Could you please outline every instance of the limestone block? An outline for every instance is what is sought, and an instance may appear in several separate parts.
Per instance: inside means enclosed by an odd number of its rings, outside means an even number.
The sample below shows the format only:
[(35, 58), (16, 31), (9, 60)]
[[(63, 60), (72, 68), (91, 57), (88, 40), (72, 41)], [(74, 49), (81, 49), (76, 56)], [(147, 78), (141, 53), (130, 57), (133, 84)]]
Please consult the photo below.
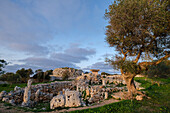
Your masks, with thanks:
[(105, 92), (105, 99), (108, 99), (108, 92)]
[(27, 85), (27, 87), (25, 87), (24, 95), (23, 100), (22, 106), (29, 106), (30, 104), (31, 91), (31, 87), (32, 81), (33, 80), (29, 79)]
[(54, 97), (53, 98), (50, 102), (50, 108), (53, 109), (57, 108), (58, 107), (64, 107), (65, 103), (65, 100), (64, 95), (60, 94), (61, 95), (58, 95)]
[(105, 86), (106, 86), (106, 82), (105, 79), (102, 79), (102, 85)]
[(90, 95), (90, 91), (88, 86), (86, 89), (86, 95), (89, 96)]
[(65, 107), (74, 107), (81, 106), (81, 101), (80, 96), (81, 96), (79, 92), (77, 91), (65, 91), (65, 98), (66, 100)]
[(136, 98), (136, 100), (140, 100), (139, 101), (143, 100), (143, 96), (139, 95), (137, 95)]

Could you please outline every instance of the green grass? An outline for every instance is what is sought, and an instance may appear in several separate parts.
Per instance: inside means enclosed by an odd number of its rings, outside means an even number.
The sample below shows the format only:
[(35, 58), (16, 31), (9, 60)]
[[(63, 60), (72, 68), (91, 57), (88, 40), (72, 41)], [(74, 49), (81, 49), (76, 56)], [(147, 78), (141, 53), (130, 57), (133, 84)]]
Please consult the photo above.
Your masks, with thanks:
[[(14, 83), (12, 84), (0, 84), (0, 92), (3, 91), (11, 92), (9, 91), (14, 90), (15, 86), (21, 87), (22, 88), (27, 86), (27, 83)], [(32, 83), (32, 85), (42, 84), (47, 83), (49, 83), (57, 81), (64, 81), (62, 80), (56, 80), (54, 81), (49, 81), (38, 83)], [(70, 81), (72, 80), (67, 80)]]
[(11, 92), (9, 91), (14, 90), (15, 86), (22, 87), (24, 87), (28, 84), (24, 83), (16, 83), (14, 84), (0, 84), (0, 92), (3, 91)]
[(151, 81), (151, 79), (147, 79), (146, 82), (144, 77), (142, 78), (135, 78), (135, 80), (143, 84), (140, 86), (147, 88), (142, 91), (145, 91), (148, 96), (152, 98), (150, 99), (145, 98), (141, 101), (133, 100), (125, 100), (115, 103), (114, 103), (97, 108), (91, 109), (82, 110), (78, 111), (73, 111), (69, 113), (152, 113), (150, 112), (159, 113), (170, 113), (170, 95), (169, 97), (170, 91), (170, 78), (168, 79), (154, 79), (154, 80), (162, 82), (164, 84), (161, 84), (159, 88), (157, 84), (152, 84)]

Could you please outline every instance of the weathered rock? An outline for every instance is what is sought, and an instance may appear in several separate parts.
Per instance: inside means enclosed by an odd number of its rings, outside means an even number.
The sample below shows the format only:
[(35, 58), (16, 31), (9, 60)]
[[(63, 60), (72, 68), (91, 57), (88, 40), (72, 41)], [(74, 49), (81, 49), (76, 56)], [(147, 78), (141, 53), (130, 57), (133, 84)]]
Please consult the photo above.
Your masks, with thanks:
[(86, 95), (89, 96), (90, 95), (90, 91), (88, 86), (86, 89)]
[(106, 86), (106, 82), (105, 79), (102, 79), (102, 85), (105, 86)]
[(81, 106), (81, 101), (80, 96), (81, 96), (79, 92), (77, 91), (65, 91), (65, 98), (66, 100), (65, 107), (74, 107)]
[(2, 101), (5, 102), (9, 102), (9, 97), (3, 97)]
[(105, 99), (108, 99), (108, 92), (105, 92)]
[(8, 93), (6, 91), (2, 91), (0, 94), (0, 100)]
[(63, 94), (60, 94), (54, 97), (53, 98), (50, 102), (50, 108), (53, 109), (57, 108), (58, 107), (64, 107), (65, 103), (65, 99)]
[(31, 87), (32, 81), (33, 80), (29, 79), (27, 85), (27, 87), (25, 87), (24, 95), (23, 99), (22, 106), (30, 106), (31, 101), (30, 103), (31, 91)]
[(114, 99), (119, 100), (122, 98), (121, 96), (117, 95), (111, 95)]
[(137, 95), (136, 98), (136, 100), (140, 100), (139, 101), (143, 100), (143, 96), (141, 95)]
[(13, 105), (17, 105), (15, 103), (15, 101), (16, 100), (13, 99), (9, 100), (9, 103)]
[(15, 86), (14, 91), (21, 90), (21, 88), (17, 86)]
[(40, 89), (38, 89), (35, 94), (35, 101), (38, 102), (39, 100), (40, 93)]

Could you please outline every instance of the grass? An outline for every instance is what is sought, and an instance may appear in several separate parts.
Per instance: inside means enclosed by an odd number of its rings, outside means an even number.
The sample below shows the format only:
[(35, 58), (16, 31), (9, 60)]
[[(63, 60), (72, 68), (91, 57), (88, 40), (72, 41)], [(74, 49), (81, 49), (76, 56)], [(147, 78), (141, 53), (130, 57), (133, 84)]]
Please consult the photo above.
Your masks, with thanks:
[(28, 84), (24, 83), (17, 83), (13, 84), (0, 84), (0, 92), (3, 91), (11, 92), (9, 91), (14, 90), (15, 86), (21, 87), (21, 88), (26, 86)]
[(69, 113), (114, 113), (150, 113), (152, 112), (157, 113), (170, 113), (170, 95), (169, 97), (170, 91), (170, 78), (168, 79), (154, 79), (154, 80), (162, 82), (163, 84), (160, 85), (160, 87), (156, 84), (152, 84), (151, 81), (151, 79), (147, 79), (146, 82), (144, 77), (142, 78), (135, 78), (135, 80), (143, 84), (140, 86), (147, 88), (142, 91), (145, 91), (148, 96), (152, 98), (150, 99), (145, 98), (141, 101), (133, 100), (125, 100), (115, 103), (114, 103), (97, 108), (91, 109), (82, 110), (78, 111), (73, 111)]
[[(27, 86), (27, 83), (15, 83), (11, 84), (0, 84), (0, 92), (2, 91), (11, 92), (9, 91), (14, 90), (15, 86), (21, 87), (22, 88)], [(42, 84), (47, 83), (49, 83), (57, 81), (65, 81), (63, 80), (56, 80), (54, 81), (49, 81), (38, 83), (32, 83), (32, 85)], [(68, 80), (66, 81), (70, 81), (72, 80)]]

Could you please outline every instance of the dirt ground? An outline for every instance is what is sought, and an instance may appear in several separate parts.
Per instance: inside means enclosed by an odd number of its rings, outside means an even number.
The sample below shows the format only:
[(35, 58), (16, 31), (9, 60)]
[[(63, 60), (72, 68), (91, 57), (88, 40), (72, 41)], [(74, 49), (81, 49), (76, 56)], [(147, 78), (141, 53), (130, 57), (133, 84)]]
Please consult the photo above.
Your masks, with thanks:
[[(68, 112), (78, 110), (88, 109), (91, 108), (95, 108), (103, 106), (109, 104), (114, 103), (119, 101), (121, 100), (110, 99), (108, 100), (106, 100), (97, 104), (96, 105), (83, 107), (73, 108), (66, 109), (58, 110), (50, 112), (51, 113)], [(24, 111), (25, 110), (17, 109), (18, 108), (14, 109), (16, 108), (11, 109), (10, 106), (4, 106), (3, 103), (0, 103), (0, 113), (23, 113)], [(39, 112), (42, 113), (50, 113), (48, 112)], [(32, 112), (25, 112), (28, 113), (34, 113)]]

